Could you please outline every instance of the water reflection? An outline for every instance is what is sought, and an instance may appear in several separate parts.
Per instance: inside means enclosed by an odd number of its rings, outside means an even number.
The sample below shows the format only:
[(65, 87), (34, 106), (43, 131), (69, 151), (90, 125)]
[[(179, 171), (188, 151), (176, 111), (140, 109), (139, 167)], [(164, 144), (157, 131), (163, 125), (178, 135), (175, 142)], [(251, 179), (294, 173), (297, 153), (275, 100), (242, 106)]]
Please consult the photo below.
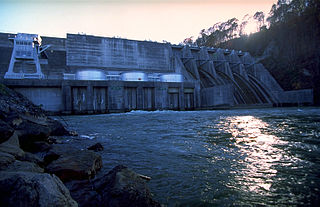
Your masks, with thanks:
[(232, 117), (228, 117), (219, 123), (219, 130), (223, 133), (230, 133), (234, 141), (234, 145), (239, 149), (240, 153), (244, 157), (235, 164), (233, 173), (235, 182), (239, 184), (229, 183), (230, 187), (237, 188), (242, 191), (268, 195), (268, 193), (273, 183), (273, 178), (277, 173), (275, 166), (279, 161), (284, 159), (287, 156), (284, 151), (275, 146), (287, 144), (283, 141), (282, 141), (277, 137), (267, 133), (269, 127), (267, 123), (253, 116), (236, 116)]

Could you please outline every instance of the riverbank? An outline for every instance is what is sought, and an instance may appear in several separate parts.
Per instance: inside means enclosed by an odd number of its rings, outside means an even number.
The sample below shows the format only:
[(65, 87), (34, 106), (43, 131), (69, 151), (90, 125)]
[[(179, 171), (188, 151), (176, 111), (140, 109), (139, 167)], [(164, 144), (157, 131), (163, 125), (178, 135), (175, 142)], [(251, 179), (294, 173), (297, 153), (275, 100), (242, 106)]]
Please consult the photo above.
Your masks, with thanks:
[(160, 204), (152, 199), (151, 194), (146, 184), (148, 177), (137, 174), (125, 166), (116, 166), (109, 172), (105, 174), (99, 174), (99, 171), (102, 167), (103, 161), (99, 153), (94, 152), (104, 150), (100, 144), (92, 147), (87, 146), (88, 149), (83, 149), (73, 145), (73, 143), (67, 140), (73, 136), (77, 136), (76, 133), (67, 131), (61, 123), (46, 116), (45, 112), (39, 107), (34, 105), (20, 94), (10, 89), (3, 85), (0, 85), (0, 203), (4, 206), (160, 206)]

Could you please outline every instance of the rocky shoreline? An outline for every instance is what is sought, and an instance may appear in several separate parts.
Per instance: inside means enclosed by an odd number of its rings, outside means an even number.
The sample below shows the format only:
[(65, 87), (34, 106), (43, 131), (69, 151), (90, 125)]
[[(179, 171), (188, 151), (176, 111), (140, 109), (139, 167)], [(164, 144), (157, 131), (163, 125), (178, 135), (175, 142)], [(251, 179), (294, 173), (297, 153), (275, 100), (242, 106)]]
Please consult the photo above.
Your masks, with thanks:
[(62, 137), (77, 136), (77, 135), (66, 130), (61, 123), (46, 116), (45, 111), (34, 105), (20, 94), (12, 90), (1, 84), (0, 87), (0, 200), (1, 206), (108, 206), (161, 206), (158, 202), (154, 201), (148, 188), (145, 181), (150, 178), (138, 174), (124, 166), (116, 166), (111, 171), (104, 175), (99, 172), (103, 164), (101, 157), (96, 151), (104, 150), (101, 144), (90, 146), (85, 150), (78, 149), (71, 144), (64, 142)]

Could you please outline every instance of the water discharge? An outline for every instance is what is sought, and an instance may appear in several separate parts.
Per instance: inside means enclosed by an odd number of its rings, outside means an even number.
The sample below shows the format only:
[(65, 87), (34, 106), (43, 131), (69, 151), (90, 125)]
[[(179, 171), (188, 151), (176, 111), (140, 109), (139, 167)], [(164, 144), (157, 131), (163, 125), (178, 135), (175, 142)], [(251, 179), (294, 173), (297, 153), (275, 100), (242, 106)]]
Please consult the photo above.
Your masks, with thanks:
[(71, 129), (78, 131), (80, 137), (69, 140), (83, 148), (95, 142), (101, 142), (105, 149), (101, 154), (104, 161), (104, 171), (108, 171), (118, 164), (125, 164), (137, 172), (153, 177), (148, 184), (155, 198), (161, 202), (170, 206), (224, 206), (237, 205), (254, 206), (258, 205), (267, 206), (297, 206), (301, 205), (312, 206), (320, 205), (320, 108), (314, 108), (274, 108), (269, 109), (234, 110), (222, 111), (202, 111), (184, 112), (164, 111), (148, 112), (138, 111), (122, 114), (112, 114), (84, 116), (67, 116), (62, 118)]

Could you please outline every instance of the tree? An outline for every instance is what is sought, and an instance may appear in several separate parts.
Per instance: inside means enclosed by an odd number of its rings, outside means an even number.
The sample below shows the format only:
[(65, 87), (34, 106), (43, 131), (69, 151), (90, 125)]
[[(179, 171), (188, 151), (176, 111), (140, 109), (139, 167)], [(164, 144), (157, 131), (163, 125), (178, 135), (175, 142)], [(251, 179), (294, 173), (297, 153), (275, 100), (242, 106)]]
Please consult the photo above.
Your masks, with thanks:
[(248, 14), (246, 14), (242, 19), (242, 21), (239, 26), (239, 32), (238, 30), (239, 36), (240, 37), (242, 36), (245, 35), (245, 29), (248, 23), (251, 18), (252, 17)]
[(265, 16), (263, 12), (261, 10), (260, 12), (256, 12), (253, 17), (257, 22), (257, 31), (259, 31), (261, 30), (259, 29), (265, 25)]

